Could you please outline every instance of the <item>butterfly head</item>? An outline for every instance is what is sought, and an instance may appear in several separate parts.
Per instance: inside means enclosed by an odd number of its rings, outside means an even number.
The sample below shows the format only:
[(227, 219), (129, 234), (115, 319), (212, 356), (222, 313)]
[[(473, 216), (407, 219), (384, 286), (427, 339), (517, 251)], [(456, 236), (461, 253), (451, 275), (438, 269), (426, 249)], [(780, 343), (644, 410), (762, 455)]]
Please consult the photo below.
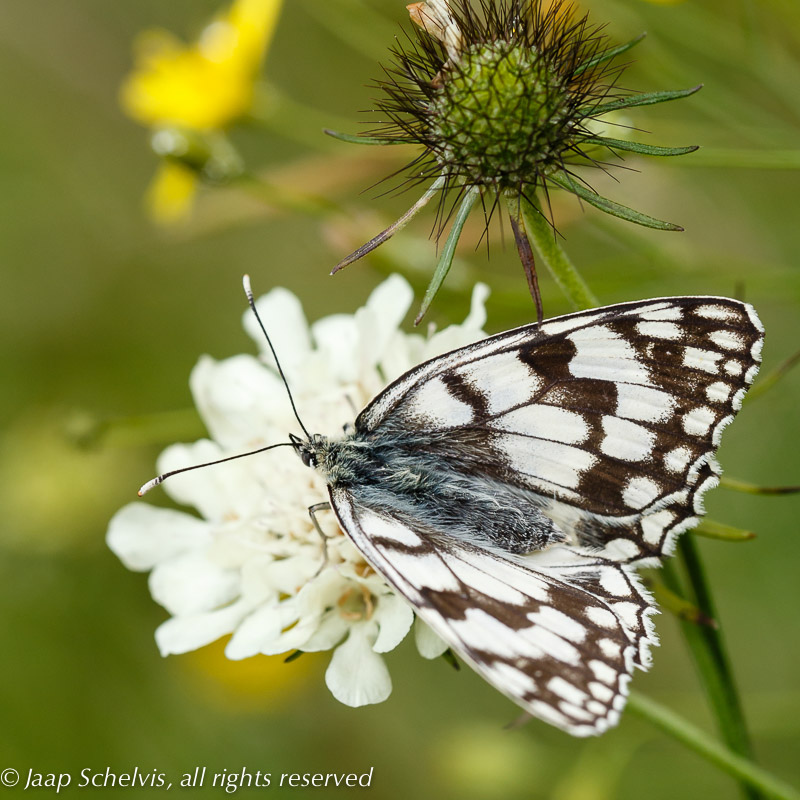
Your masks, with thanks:
[(289, 437), (294, 450), (306, 466), (313, 468), (317, 467), (316, 449), (313, 440), (307, 440), (290, 433)]

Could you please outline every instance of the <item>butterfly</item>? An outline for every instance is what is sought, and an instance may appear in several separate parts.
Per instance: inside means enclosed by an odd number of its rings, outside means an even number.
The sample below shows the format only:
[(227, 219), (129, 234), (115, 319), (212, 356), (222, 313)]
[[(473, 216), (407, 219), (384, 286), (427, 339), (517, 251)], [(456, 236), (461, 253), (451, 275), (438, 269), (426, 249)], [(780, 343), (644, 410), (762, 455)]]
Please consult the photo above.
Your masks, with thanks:
[(619, 304), (575, 313), (501, 333), (429, 360), (395, 380), (367, 405), (340, 439), (309, 433), (289, 439), (303, 462), (323, 475), (338, 524), (367, 561), (459, 657), (525, 711), (576, 736), (596, 735), (616, 724), (624, 707), (633, 670), (650, 666), (650, 647), (658, 643), (651, 618), (657, 607), (637, 576), (637, 567), (656, 565), (672, 551), (677, 535), (699, 523), (705, 492), (719, 482), (715, 453), (723, 428), (732, 420), (758, 370), (764, 330), (752, 306), (722, 297), (672, 297)]

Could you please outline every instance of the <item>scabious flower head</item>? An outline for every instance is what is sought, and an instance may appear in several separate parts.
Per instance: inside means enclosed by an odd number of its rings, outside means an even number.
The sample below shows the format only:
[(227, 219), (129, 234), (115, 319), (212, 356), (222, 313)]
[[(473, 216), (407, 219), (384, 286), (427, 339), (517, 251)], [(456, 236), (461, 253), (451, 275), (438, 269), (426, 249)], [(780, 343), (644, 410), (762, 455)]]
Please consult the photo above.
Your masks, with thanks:
[[(369, 252), (398, 230), (434, 196), (440, 197), (438, 233), (452, 219), (451, 235), (428, 293), (433, 296), (448, 270), (457, 238), (470, 210), (480, 198), (488, 220), (499, 204), (507, 207), (526, 272), (532, 258), (525, 230), (523, 207), (539, 215), (543, 204), (536, 194), (561, 187), (609, 213), (644, 225), (671, 230), (680, 229), (595, 195), (573, 170), (581, 166), (607, 168), (606, 159), (624, 150), (653, 155), (678, 155), (697, 149), (656, 147), (606, 137), (601, 124), (615, 110), (687, 96), (698, 88), (677, 92), (635, 93), (617, 86), (623, 68), (614, 59), (637, 43), (638, 39), (616, 47), (566, 0), (429, 0), (408, 6), (417, 36), (393, 50), (394, 61), (377, 85), (383, 95), (375, 102), (384, 118), (361, 139), (370, 144), (414, 143), (422, 148), (407, 169), (410, 185), (433, 181), (427, 192), (401, 220), (338, 264), (336, 270)], [(444, 200), (451, 189), (456, 196), (454, 211), (448, 212)]]
[[(312, 524), (307, 508), (328, 498), (323, 479), (286, 448), (175, 476), (163, 485), (175, 502), (195, 508), (195, 514), (135, 502), (120, 510), (110, 523), (107, 543), (128, 568), (150, 572), (150, 593), (172, 616), (155, 631), (161, 654), (184, 653), (230, 634), (225, 653), (231, 659), (305, 651), (334, 650), (325, 680), (336, 698), (352, 707), (382, 701), (390, 694), (391, 681), (381, 654), (392, 650), (408, 633), (415, 617), (409, 605), (386, 585), (339, 529), (332, 512), (318, 512), (317, 518), (328, 536), (326, 562), (322, 540)], [(477, 286), (467, 320), (427, 337), (402, 333), (399, 327), (411, 303), (412, 291), (401, 277), (388, 278), (354, 315), (333, 315), (308, 326), (296, 296), (277, 288), (258, 301), (259, 314), (267, 323), (296, 402), (310, 428), (333, 437), (353, 418), (353, 406), (361, 407), (387, 384), (420, 361), (483, 338), (485, 287)], [(209, 461), (286, 440), (289, 432), (301, 433), (262, 337), (248, 313), (244, 326), (262, 348), (261, 358), (242, 354), (218, 362), (205, 355), (192, 373), (191, 388), (198, 409), (211, 437), (190, 445), (173, 445), (162, 454), (158, 466), (160, 472)], [(432, 658), (444, 652), (445, 644), (420, 623), (415, 633), (420, 654)]]
[(558, 1), (546, 7), (530, 0), (484, 1), (478, 11), (466, 0), (433, 0), (411, 6), (411, 14), (421, 33), (411, 48), (395, 50), (396, 63), (381, 84), (386, 96), (377, 104), (389, 119), (374, 132), (389, 140), (415, 141), (425, 146), (424, 156), (413, 166), (416, 174), (445, 175), (449, 185), (486, 187), (495, 192), (535, 190), (552, 170), (581, 155), (581, 143), (593, 135), (586, 122), (594, 117), (593, 108), (606, 99), (620, 70), (604, 64), (588, 65), (602, 48), (603, 38), (584, 18), (576, 19), (574, 9)]
[(153, 149), (166, 160), (149, 193), (148, 205), (158, 221), (171, 222), (184, 216), (190, 207), (198, 176), (217, 180), (240, 169), (238, 160), (220, 133), (248, 112), (253, 103), (255, 82), (279, 15), (282, 0), (234, 0), (233, 4), (204, 28), (196, 42), (186, 45), (165, 31), (147, 31), (139, 37), (135, 46), (135, 67), (120, 88), (120, 100), (123, 108), (130, 117), (153, 130)]

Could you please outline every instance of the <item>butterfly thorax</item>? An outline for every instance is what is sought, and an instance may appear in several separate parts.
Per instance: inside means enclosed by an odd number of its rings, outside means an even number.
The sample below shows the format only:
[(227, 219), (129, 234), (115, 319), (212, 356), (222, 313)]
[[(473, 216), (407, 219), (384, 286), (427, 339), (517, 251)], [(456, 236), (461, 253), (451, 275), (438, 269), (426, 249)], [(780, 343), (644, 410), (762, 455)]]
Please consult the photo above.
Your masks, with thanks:
[(322, 474), (331, 490), (346, 490), (356, 502), (366, 507), (382, 509), (419, 529), (441, 530), (443, 526), (453, 535), (513, 553), (525, 553), (541, 549), (565, 539), (563, 532), (542, 511), (540, 497), (529, 491), (471, 472), (462, 452), (452, 438), (438, 433), (397, 435), (391, 432), (368, 432), (356, 430), (340, 439), (332, 439), (316, 434), (310, 440), (296, 442), (295, 446), (304, 463), (315, 468)]

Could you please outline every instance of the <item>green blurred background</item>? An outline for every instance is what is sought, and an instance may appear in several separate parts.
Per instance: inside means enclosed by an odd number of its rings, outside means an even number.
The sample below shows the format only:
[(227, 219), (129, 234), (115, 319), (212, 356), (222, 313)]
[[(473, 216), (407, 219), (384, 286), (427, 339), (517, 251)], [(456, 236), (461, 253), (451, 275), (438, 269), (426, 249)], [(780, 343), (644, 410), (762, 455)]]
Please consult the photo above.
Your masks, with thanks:
[[(203, 765), (211, 771), (323, 772), (375, 770), (369, 795), (376, 798), (699, 798), (736, 796), (733, 781), (632, 715), (600, 740), (577, 741), (537, 721), (512, 732), (502, 728), (518, 715), (512, 705), (470, 672), (420, 660), (409, 642), (388, 657), (395, 691), (381, 706), (353, 710), (337, 704), (323, 685), (326, 656), (286, 664), (265, 658), (227, 664), (220, 645), (164, 661), (156, 650), (152, 632), (166, 615), (148, 596), (146, 576), (127, 572), (104, 545), (107, 520), (153, 472), (155, 456), (166, 443), (201, 435), (189, 414), (154, 424), (102, 426), (104, 421), (190, 408), (188, 374), (202, 351), (220, 357), (253, 350), (241, 327), (241, 273), (250, 272), (257, 293), (282, 284), (300, 295), (310, 318), (357, 308), (387, 271), (400, 265), (419, 291), (435, 265), (435, 244), (425, 241), (433, 218), (424, 214), (384, 253), (328, 278), (335, 261), (408, 207), (415, 195), (381, 196), (383, 188), (362, 191), (402, 164), (409, 153), (361, 148), (323, 138), (316, 120), (279, 115), (269, 130), (251, 126), (231, 134), (250, 167), (285, 187), (330, 197), (349, 211), (326, 220), (269, 207), (252, 195), (231, 188), (205, 191), (189, 224), (165, 230), (146, 219), (141, 199), (157, 164), (144, 130), (122, 116), (117, 88), (131, 65), (130, 43), (138, 31), (156, 25), (193, 38), (218, 6), (213, 0), (1, 0), (0, 5), (0, 206), (2, 437), (0, 456), (0, 593), (3, 654), (0, 660), (0, 768), (49, 772), (156, 770), (175, 777)], [(628, 159), (619, 184), (597, 176), (593, 184), (615, 200), (686, 226), (682, 235), (640, 230), (556, 194), (555, 210), (568, 250), (603, 303), (674, 294), (710, 293), (743, 296), (756, 305), (767, 328), (763, 375), (800, 348), (800, 226), (797, 222), (797, 171), (755, 168), (747, 152), (797, 149), (800, 114), (800, 8), (794, 0), (712, 0), (660, 5), (639, 0), (593, 0), (584, 4), (618, 42), (648, 32), (623, 83), (644, 91), (706, 85), (691, 99), (630, 114), (652, 143), (707, 147), (682, 159)], [(798, 499), (791, 497), (753, 497), (718, 488), (707, 500), (711, 517), (759, 533), (744, 545), (701, 540), (759, 760), (786, 780), (800, 782), (800, 645), (798, 641)], [(377, 62), (407, 16), (401, 0), (287, 0), (264, 73), (286, 95), (353, 132), (375, 92), (366, 85), (381, 74)], [(719, 456), (728, 475), (766, 485), (799, 483), (799, 370), (748, 407), (727, 434)], [(459, 262), (429, 317), (441, 325), (464, 318), (475, 278), (490, 283), (489, 329), (494, 331), (532, 320), (518, 259), (492, 230), (490, 263), (476, 245), (483, 228), (476, 217), (464, 233)], [(712, 722), (676, 621), (667, 613), (657, 620), (662, 641), (651, 673), (637, 675), (634, 686), (712, 731)], [(545, 307), (550, 315), (569, 310), (551, 279), (542, 276)], [(327, 791), (293, 789), (297, 797)]]

